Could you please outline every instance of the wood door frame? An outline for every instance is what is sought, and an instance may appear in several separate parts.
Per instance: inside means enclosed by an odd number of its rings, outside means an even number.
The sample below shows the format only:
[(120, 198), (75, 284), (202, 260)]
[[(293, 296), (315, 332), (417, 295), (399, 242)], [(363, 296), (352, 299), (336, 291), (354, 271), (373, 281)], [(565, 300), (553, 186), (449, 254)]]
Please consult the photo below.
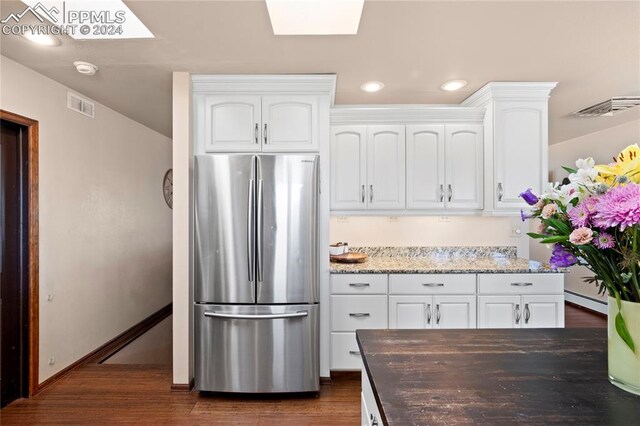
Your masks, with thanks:
[(29, 374), (28, 393), (30, 397), (38, 393), (39, 377), (39, 205), (38, 201), (39, 173), (38, 161), (39, 127), (38, 121), (0, 109), (0, 119), (23, 126), (27, 127), (28, 161), (28, 194), (29, 212), (28, 247), (29, 311), (29, 347), (28, 362)]

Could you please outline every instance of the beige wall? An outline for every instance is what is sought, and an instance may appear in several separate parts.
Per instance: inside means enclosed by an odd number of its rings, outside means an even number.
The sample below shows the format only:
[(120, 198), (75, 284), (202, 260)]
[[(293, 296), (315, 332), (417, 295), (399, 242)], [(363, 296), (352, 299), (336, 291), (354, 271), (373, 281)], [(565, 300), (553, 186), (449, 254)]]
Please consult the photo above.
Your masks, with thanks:
[[(5, 57), (0, 57), (0, 104), (1, 108), (39, 121), (40, 203), (40, 326), (39, 380), (44, 380), (171, 302), (171, 214), (162, 197), (161, 184), (164, 173), (171, 165), (171, 140), (164, 136), (100, 104), (96, 104), (94, 120), (65, 108), (68, 88)], [(48, 364), (49, 356), (55, 358), (54, 366)], [(99, 84), (100, 76), (91, 77)]]
[(519, 257), (529, 257), (529, 242), (526, 236), (516, 237), (510, 236), (514, 227), (526, 228), (519, 217), (496, 217), (450, 216), (445, 222), (439, 217), (428, 217), (399, 217), (391, 219), (387, 217), (352, 217), (346, 218), (332, 217), (330, 223), (330, 241), (334, 243), (340, 241), (346, 241), (352, 246), (517, 246)]
[[(624, 124), (549, 146), (549, 169), (550, 181), (561, 181), (567, 174), (561, 166), (575, 166), (575, 161), (579, 158), (593, 157), (597, 163), (609, 163), (620, 150), (633, 143), (640, 143), (640, 120), (635, 120)], [(606, 300), (606, 296), (598, 296), (596, 286), (584, 283), (582, 277), (591, 275), (589, 269), (582, 267), (574, 267), (566, 277), (565, 286), (567, 290), (592, 298)], [(551, 253), (549, 248), (532, 240), (530, 249), (532, 258), (547, 261)], [(588, 120), (588, 118), (580, 118), (580, 120)]]

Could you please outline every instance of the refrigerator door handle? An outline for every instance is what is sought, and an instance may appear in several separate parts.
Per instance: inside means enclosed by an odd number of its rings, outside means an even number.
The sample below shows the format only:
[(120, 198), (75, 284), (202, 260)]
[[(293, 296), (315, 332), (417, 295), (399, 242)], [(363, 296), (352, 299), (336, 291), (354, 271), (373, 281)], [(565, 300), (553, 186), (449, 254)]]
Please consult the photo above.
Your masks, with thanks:
[(262, 282), (263, 280), (263, 212), (264, 208), (263, 203), (263, 180), (259, 179), (257, 185), (257, 205), (256, 232), (257, 269), (257, 281)]
[(248, 273), (248, 278), (251, 283), (255, 280), (254, 274), (255, 270), (255, 180), (251, 179), (249, 181), (249, 194), (247, 220), (247, 251)]
[(285, 319), (290, 318), (295, 318), (306, 317), (309, 315), (308, 311), (298, 311), (293, 313), (271, 314), (233, 314), (223, 313), (212, 311), (207, 311), (203, 313), (205, 317), (221, 318), (226, 319), (235, 319), (258, 320)]

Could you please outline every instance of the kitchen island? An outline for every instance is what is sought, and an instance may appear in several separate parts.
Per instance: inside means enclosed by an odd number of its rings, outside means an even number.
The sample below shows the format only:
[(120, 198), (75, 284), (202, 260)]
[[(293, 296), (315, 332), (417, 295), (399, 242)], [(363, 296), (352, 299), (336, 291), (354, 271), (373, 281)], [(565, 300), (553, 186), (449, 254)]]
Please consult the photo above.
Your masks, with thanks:
[(357, 339), (364, 364), (363, 379), (363, 424), (401, 425), (550, 423), (565, 424), (637, 424), (640, 411), (640, 397), (624, 392), (609, 383), (607, 377), (607, 331), (602, 329), (522, 329), (518, 330), (357, 330)]

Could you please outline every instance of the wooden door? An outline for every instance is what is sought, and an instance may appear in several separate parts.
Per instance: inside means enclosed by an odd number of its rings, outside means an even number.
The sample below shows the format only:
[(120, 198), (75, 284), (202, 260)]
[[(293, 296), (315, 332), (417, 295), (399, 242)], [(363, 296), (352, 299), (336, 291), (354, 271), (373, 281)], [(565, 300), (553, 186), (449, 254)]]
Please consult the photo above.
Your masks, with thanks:
[(433, 296), (389, 296), (389, 329), (418, 329), (431, 328), (434, 320), (433, 315)]
[(444, 125), (411, 125), (406, 127), (406, 175), (407, 209), (444, 209), (445, 181)]
[(405, 209), (405, 127), (401, 125), (376, 125), (367, 127), (367, 158), (368, 208), (380, 210), (391, 209)]
[(262, 101), (262, 152), (285, 152), (318, 151), (318, 96), (305, 96), (279, 95), (277, 96), (263, 96)]
[(482, 209), (483, 205), (483, 125), (447, 125), (445, 129), (446, 134), (445, 139), (445, 201), (447, 209)]
[(367, 172), (366, 155), (366, 126), (333, 126), (331, 132), (331, 210), (362, 210), (367, 208), (366, 187)]

